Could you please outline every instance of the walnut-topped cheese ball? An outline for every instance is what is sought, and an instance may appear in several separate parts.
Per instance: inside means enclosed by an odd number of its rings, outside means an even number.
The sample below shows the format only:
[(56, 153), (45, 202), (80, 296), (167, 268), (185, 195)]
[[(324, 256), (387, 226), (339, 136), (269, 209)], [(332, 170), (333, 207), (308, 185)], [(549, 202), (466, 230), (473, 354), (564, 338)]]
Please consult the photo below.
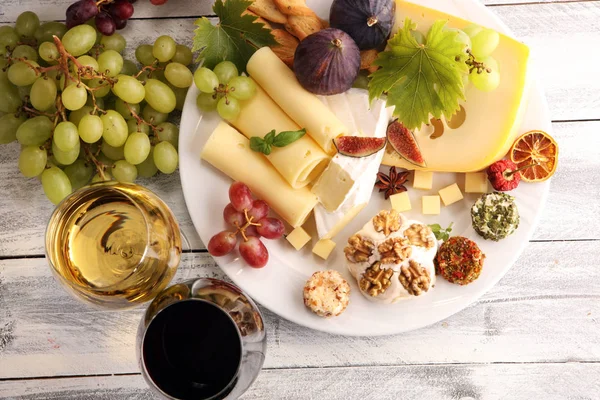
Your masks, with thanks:
[(350, 294), (350, 287), (347, 281), (335, 270), (329, 270), (325, 271), (318, 271), (311, 276), (306, 283), (303, 290), (304, 304), (315, 313), (320, 316), (325, 317), (338, 316), (345, 310), (349, 302)]
[(426, 225), (418, 221), (408, 220), (401, 214), (395, 210), (383, 210), (374, 217), (358, 232), (348, 239), (348, 243), (344, 250), (346, 256), (348, 269), (357, 281), (362, 294), (369, 300), (384, 303), (392, 303), (422, 295), (428, 292), (435, 282), (435, 269), (433, 261), (437, 250), (437, 241), (431, 229)]

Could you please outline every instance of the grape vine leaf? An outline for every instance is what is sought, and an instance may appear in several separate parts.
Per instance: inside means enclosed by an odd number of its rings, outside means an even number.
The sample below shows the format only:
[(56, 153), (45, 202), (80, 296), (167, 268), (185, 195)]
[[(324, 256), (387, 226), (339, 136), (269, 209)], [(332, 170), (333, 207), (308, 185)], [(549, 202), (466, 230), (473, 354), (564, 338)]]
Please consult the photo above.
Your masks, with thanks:
[(228, 60), (234, 63), (240, 71), (245, 71), (248, 60), (258, 48), (277, 44), (270, 30), (261, 23), (255, 23), (257, 17), (250, 14), (242, 15), (253, 1), (247, 0), (216, 0), (213, 6), (213, 12), (219, 17), (219, 21), (215, 26), (205, 16), (194, 22), (197, 27), (194, 32), (193, 51), (199, 51), (197, 61), (203, 60), (203, 67), (212, 68), (221, 61)]
[(371, 75), (369, 86), (369, 96), (371, 101), (387, 93), (387, 105), (395, 107), (394, 114), (409, 129), (416, 129), (429, 122), (432, 116), (436, 118), (443, 116), (450, 118), (459, 108), (459, 101), (465, 98), (463, 78), (468, 72), (468, 66), (459, 60), (464, 52), (464, 44), (459, 40), (457, 30), (445, 29), (446, 20), (438, 20), (430, 28), (424, 45), (418, 43), (411, 33), (417, 26), (407, 17), (403, 29), (388, 41), (388, 50), (380, 53), (374, 64), (381, 67)]

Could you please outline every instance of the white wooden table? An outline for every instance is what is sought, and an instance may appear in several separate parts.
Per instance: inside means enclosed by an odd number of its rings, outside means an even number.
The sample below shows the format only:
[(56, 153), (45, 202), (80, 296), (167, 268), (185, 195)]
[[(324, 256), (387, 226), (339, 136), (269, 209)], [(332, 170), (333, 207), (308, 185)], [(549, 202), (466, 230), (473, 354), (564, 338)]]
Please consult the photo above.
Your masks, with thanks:
[[(523, 41), (530, 45), (540, 67), (536, 71), (547, 92), (553, 122), (554, 136), (560, 145), (560, 160), (544, 215), (531, 243), (509, 273), (476, 304), (438, 324), (407, 334), (378, 338), (350, 338), (320, 333), (290, 323), (264, 310), (268, 329), (268, 352), (264, 371), (243, 399), (524, 399), (600, 399), (600, 143), (600, 1), (584, 1), (484, 0)], [(0, 398), (47, 399), (154, 399), (141, 377), (135, 360), (135, 333), (143, 309), (120, 312), (92, 310), (69, 297), (52, 277), (44, 258), (43, 243), (44, 229), (52, 209), (36, 179), (25, 180), (17, 170), (18, 144), (0, 146)], [(162, 33), (190, 45), (194, 18), (211, 13), (209, 0), (171, 0), (165, 7), (153, 7), (145, 0), (136, 2), (135, 18), (124, 32), (131, 50), (140, 43), (150, 43)], [(195, 232), (185, 208), (178, 176), (174, 174), (142, 182), (160, 195), (172, 207), (193, 247), (193, 274), (224, 278)], [(61, 19), (70, 0), (0, 0), (0, 23), (13, 23), (20, 12), (33, 9), (45, 20)]]

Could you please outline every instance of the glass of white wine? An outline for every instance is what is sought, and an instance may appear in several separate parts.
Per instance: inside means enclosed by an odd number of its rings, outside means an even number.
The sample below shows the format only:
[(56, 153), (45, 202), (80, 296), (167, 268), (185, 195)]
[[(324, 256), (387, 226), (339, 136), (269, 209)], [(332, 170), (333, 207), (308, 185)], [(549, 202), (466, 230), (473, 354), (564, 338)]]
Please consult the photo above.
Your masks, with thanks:
[(139, 185), (110, 182), (104, 182), (81, 188), (63, 200), (57, 207), (50, 219), (46, 232), (46, 253), (49, 264), (60, 283), (78, 298), (98, 306), (122, 309), (132, 307), (152, 299), (171, 281), (181, 260), (182, 246), (182, 236), (174, 216), (170, 209), (156, 194)]

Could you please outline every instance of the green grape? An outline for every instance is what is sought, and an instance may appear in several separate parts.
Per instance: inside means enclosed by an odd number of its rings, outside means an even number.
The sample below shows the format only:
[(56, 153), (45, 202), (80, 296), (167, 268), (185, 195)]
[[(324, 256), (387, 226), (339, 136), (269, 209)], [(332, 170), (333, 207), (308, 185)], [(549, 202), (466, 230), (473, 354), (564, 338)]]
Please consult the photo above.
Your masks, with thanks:
[(104, 50), (113, 50), (120, 53), (125, 49), (126, 45), (126, 41), (123, 36), (116, 32), (109, 36), (101, 36), (100, 44), (104, 46)]
[(2, 26), (0, 29), (0, 55), (5, 55), (7, 51), (7, 48), (14, 49), (19, 41), (19, 36), (12, 27), (6, 26)]
[(77, 190), (82, 187), (88, 184), (94, 172), (94, 168), (90, 165), (88, 165), (83, 159), (77, 159), (74, 163), (70, 165), (65, 167), (64, 172), (67, 176), (71, 184), (73, 190)]
[(117, 112), (113, 110), (108, 110), (107, 113), (101, 116), (103, 127), (104, 128), (102, 137), (108, 144), (114, 147), (119, 147), (125, 144), (128, 136), (128, 128), (125, 119)]
[(111, 146), (107, 143), (104, 140), (101, 145), (101, 150), (104, 155), (110, 159), (115, 161), (124, 159), (124, 146), (116, 147)]
[(214, 72), (209, 69), (205, 67), (201, 67), (196, 70), (193, 76), (196, 87), (203, 93), (208, 93), (212, 94), (219, 85), (219, 80), (217, 76)]
[(11, 113), (0, 117), (0, 144), (7, 144), (12, 142), (16, 140), (16, 134), (19, 127), (26, 120), (25, 116), (18, 116), (18, 118), (15, 114)]
[(40, 26), (35, 32), (34, 36), (38, 43), (49, 42), (53, 42), (53, 36), (57, 36), (61, 40), (67, 30), (67, 28), (65, 24), (58, 22), (52, 21), (50, 22), (46, 22), (40, 25)]
[(188, 47), (183, 45), (177, 44), (176, 46), (176, 50), (175, 54), (171, 60), (173, 62), (179, 63), (185, 66), (189, 66), (193, 60), (193, 55), (191, 49)]
[(243, 76), (239, 76), (231, 79), (228, 84), (229, 96), (239, 100), (247, 100), (254, 96), (256, 92), (256, 86), (254, 82), (251, 78)]
[(37, 116), (22, 123), (17, 130), (16, 137), (21, 145), (29, 146), (31, 145), (36, 146), (40, 146), (46, 142), (52, 135), (53, 123), (47, 116)]
[(135, 63), (130, 60), (124, 60), (123, 63), (123, 67), (121, 71), (121, 74), (125, 75), (132, 76), (138, 73), (140, 71), (139, 70)]
[(8, 78), (10, 82), (17, 86), (27, 86), (33, 84), (39, 75), (36, 69), (40, 66), (34, 61), (27, 61), (27, 63), (20, 61), (9, 67), (8, 72)]
[(110, 77), (114, 77), (118, 75), (121, 71), (123, 66), (123, 57), (117, 52), (113, 50), (107, 50), (100, 54), (98, 58), (99, 71), (105, 74)]
[[(95, 71), (100, 71), (100, 69), (98, 61), (94, 58), (88, 55), (84, 55), (77, 58), (77, 59), (80, 64), (85, 67), (90, 67)], [(73, 64), (72, 70), (75, 75), (77, 74), (77, 70), (78, 68), (74, 65)], [(91, 76), (87, 76), (86, 78), (91, 78)]]
[(98, 173), (94, 175), (91, 181), (92, 184), (97, 183), (110, 181), (113, 179), (112, 178), (111, 174), (106, 171), (104, 173), (104, 177), (101, 177)]
[(190, 87), (193, 81), (193, 76), (191, 72), (187, 67), (182, 64), (172, 62), (167, 65), (164, 74), (167, 81), (171, 84), (179, 88), (186, 88)]
[(111, 86), (107, 81), (99, 79), (100, 78), (95, 78), (91, 80), (86, 84), (91, 88), (101, 88), (94, 91), (94, 94), (96, 98), (100, 98), (104, 97), (110, 93), (111, 91)]
[(26, 102), (27, 99), (30, 95), (32, 85), (29, 85), (27, 86), (18, 87), (17, 89), (20, 97), (23, 102)]
[(114, 109), (126, 119), (127, 121), (135, 118), (134, 115), (139, 115), (141, 106), (138, 104), (129, 104), (125, 102), (118, 97), (115, 102)]
[(500, 38), (499, 34), (495, 30), (483, 28), (480, 32), (473, 36), (471, 36), (471, 40), (472, 44), (471, 51), (474, 57), (478, 60), (482, 59), (491, 55), (493, 51), (497, 48)]
[(484, 70), (479, 73), (476, 69), (472, 71), (469, 75), (470, 80), (477, 89), (485, 92), (489, 92), (495, 90), (499, 86), (500, 82), (500, 75), (498, 67), (496, 60), (491, 57), (485, 57), (482, 61), (486, 67), (488, 67), (491, 71), (490, 73)]
[(223, 97), (218, 101), (217, 106), (217, 110), (219, 114), (223, 119), (228, 120), (235, 120), (240, 112), (240, 106), (238, 101), (234, 98), (229, 98)]
[(178, 163), (178, 155), (177, 151), (174, 146), (170, 143), (165, 141), (157, 144), (154, 149), (153, 155), (153, 159), (156, 166), (162, 173), (168, 174), (172, 173), (176, 170)]
[(83, 24), (74, 27), (68, 30), (63, 36), (62, 41), (65, 50), (75, 57), (81, 56), (91, 50), (96, 41), (96, 30), (90, 25)]
[(40, 111), (45, 111), (52, 107), (55, 103), (56, 98), (57, 94), (57, 88), (55, 83), (52, 79), (45, 77), (41, 77), (36, 79), (31, 88), (30, 95), (30, 101), (34, 108)]
[(137, 120), (133, 119), (127, 121), (127, 122), (129, 133), (139, 132), (143, 132), (144, 134), (149, 135), (150, 131), (150, 127), (146, 124), (142, 124), (138, 125)]
[(198, 108), (204, 111), (212, 111), (216, 109), (218, 101), (218, 97), (215, 95), (207, 93), (200, 93), (197, 98), (197, 99), (196, 103)]
[(85, 106), (80, 109), (72, 112), (69, 115), (69, 121), (73, 123), (78, 126), (81, 120), (84, 116), (88, 115), (93, 111), (93, 107), (89, 106)]
[(175, 93), (164, 83), (155, 79), (147, 79), (145, 87), (145, 100), (154, 109), (162, 113), (169, 113), (175, 109), (176, 103)]
[(8, 60), (3, 57), (0, 56), (0, 81), (8, 81), (7, 72), (8, 71), (4, 69), (8, 66)]
[(164, 35), (157, 38), (153, 46), (152, 51), (153, 56), (161, 62), (166, 62), (172, 59), (176, 52), (176, 44), (174, 40), (168, 36)]
[(215, 66), (213, 70), (217, 77), (218, 77), (219, 83), (223, 84), (227, 84), (232, 78), (238, 76), (238, 72), (237, 68), (233, 62), (229, 61), (223, 61)]
[(45, 194), (52, 203), (56, 205), (57, 204), (72, 192), (72, 187), (68, 177), (61, 169), (55, 166), (53, 166), (42, 171), (41, 180), (43, 188)]
[(50, 42), (43, 42), (39, 47), (38, 51), (41, 58), (45, 61), (50, 63), (54, 62), (58, 59), (60, 55), (58, 49), (54, 43)]
[(139, 81), (135, 78), (125, 75), (117, 75), (117, 81), (112, 90), (119, 98), (128, 103), (133, 104), (137, 104), (144, 100), (146, 92), (144, 85)]
[(26, 11), (18, 16), (15, 25), (15, 29), (16, 33), (23, 37), (33, 38), (36, 31), (40, 26), (40, 22), (38, 16), (34, 13), (30, 11)]
[(86, 143), (95, 143), (99, 141), (104, 131), (104, 128), (102, 120), (99, 116), (87, 114), (82, 117), (77, 126), (78, 126), (79, 137)]
[(114, 160), (111, 159), (102, 153), (101, 153), (96, 157), (99, 162), (108, 167), (110, 167), (114, 164)]
[(9, 82), (4, 80), (0, 80), (0, 112), (8, 113), (12, 113), (17, 111), (20, 106), (22, 105), (22, 101), (19, 96), (19, 93), (16, 87)]
[(80, 151), (80, 143), (77, 139), (75, 147), (67, 151), (62, 150), (56, 145), (56, 141), (53, 140), (52, 145), (52, 153), (55, 160), (60, 164), (65, 166), (71, 164), (79, 157)]
[(133, 183), (137, 178), (138, 172), (136, 167), (130, 163), (124, 160), (120, 160), (115, 162), (111, 170), (113, 176), (116, 180), (120, 182)]
[(169, 83), (166, 84), (171, 88), (171, 89), (175, 95), (176, 99), (176, 110), (178, 110), (182, 111), (185, 104), (186, 96), (187, 96), (188, 88), (180, 88), (176, 87)]
[(156, 134), (160, 142), (165, 141), (171, 143), (177, 150), (178, 146), (179, 132), (179, 128), (174, 124), (169, 122), (165, 122), (157, 125), (157, 130)]
[(63, 151), (69, 151), (76, 147), (79, 142), (79, 135), (78, 130), (76, 125), (71, 122), (65, 121), (67, 122), (62, 122), (57, 125), (54, 130), (53, 140), (58, 148)]
[(56, 70), (51, 70), (46, 72), (46, 76), (54, 82), (57, 88), (57, 90), (61, 90), (60, 86), (59, 88), (60, 82), (61, 77), (62, 79), (62, 74), (60, 71)]
[(47, 161), (47, 151), (39, 146), (27, 146), (22, 148), (18, 162), (18, 167), (20, 171), (25, 177), (30, 178), (40, 175), (45, 169)]
[(148, 156), (145, 161), (135, 166), (138, 172), (138, 176), (148, 178), (154, 176), (159, 171), (155, 164), (153, 155), (154, 153), (154, 147), (152, 147)]
[(62, 93), (62, 102), (66, 109), (73, 111), (77, 110), (81, 108), (86, 104), (87, 98), (87, 90), (82, 86), (78, 86), (77, 84), (73, 84), (64, 89)]
[(155, 125), (167, 121), (168, 117), (168, 113), (162, 113), (155, 110), (151, 105), (147, 104), (142, 111), (142, 115), (144, 120)]
[(136, 132), (129, 135), (129, 136), (124, 146), (124, 152), (125, 160), (130, 163), (134, 165), (140, 164), (147, 158), (150, 151), (151, 146), (149, 137), (145, 134), (140, 132)]
[(135, 52), (135, 56), (138, 62), (144, 66), (148, 66), (154, 64), (155, 58), (153, 55), (153, 46), (149, 45), (140, 45)]
[(425, 45), (426, 43), (426, 39), (422, 32), (417, 30), (413, 30), (412, 29), (411, 34), (415, 40), (419, 45)]
[(13, 50), (12, 54), (12, 58), (24, 58), (33, 61), (37, 62), (38, 60), (38, 54), (36, 50), (32, 47), (27, 45), (19, 45)]

